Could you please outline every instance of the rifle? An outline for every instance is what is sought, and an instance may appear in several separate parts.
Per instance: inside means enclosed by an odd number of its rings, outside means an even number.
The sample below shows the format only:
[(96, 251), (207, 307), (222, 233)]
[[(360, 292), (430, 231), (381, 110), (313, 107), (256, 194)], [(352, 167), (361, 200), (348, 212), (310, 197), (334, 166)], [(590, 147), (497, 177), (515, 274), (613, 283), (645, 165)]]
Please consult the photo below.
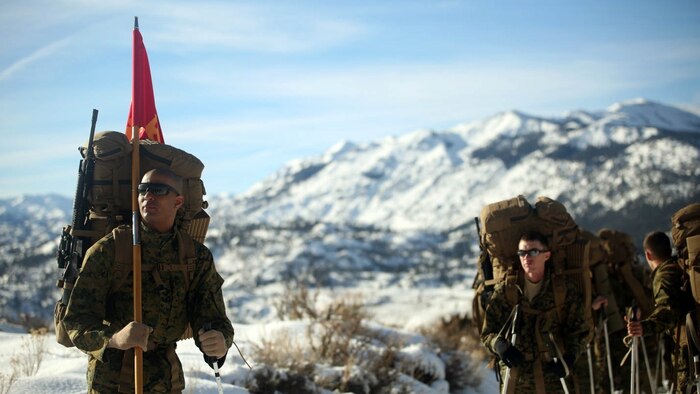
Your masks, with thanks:
[(73, 286), (77, 278), (90, 237), (86, 235), (88, 214), (89, 208), (87, 199), (93, 177), (95, 162), (93, 147), (93, 142), (98, 113), (98, 109), (93, 109), (91, 126), (87, 149), (81, 152), (84, 158), (79, 162), (77, 186), (74, 199), (71, 225), (64, 227), (62, 233), (57, 255), (58, 268), (65, 270), (57, 283), (58, 287), (64, 289), (60, 303), (67, 307), (71, 295)]
[[(472, 288), (476, 289), (480, 282), (487, 283), (493, 281), (493, 266), (490, 255), (488, 253), (482, 239), (481, 234), (479, 218), (474, 216), (475, 225), (479, 242), (479, 248), (483, 257), (480, 257), (481, 264), (478, 271), (478, 275), (476, 275)], [(493, 290), (493, 285), (484, 286), (484, 291), (481, 296), (481, 305), (485, 305), (489, 298)]]

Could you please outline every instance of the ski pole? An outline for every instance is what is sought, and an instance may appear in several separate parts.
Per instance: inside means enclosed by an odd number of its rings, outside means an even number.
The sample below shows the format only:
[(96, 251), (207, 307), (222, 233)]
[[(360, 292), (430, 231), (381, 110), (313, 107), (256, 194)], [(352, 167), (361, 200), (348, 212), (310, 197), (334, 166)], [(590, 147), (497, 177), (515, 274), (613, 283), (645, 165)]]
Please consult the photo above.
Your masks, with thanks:
[[(638, 337), (633, 336), (630, 350), (631, 357), (630, 374), (630, 394), (638, 394), (639, 387), (638, 370)], [(632, 306), (627, 309), (627, 317), (629, 321), (636, 321), (636, 314), (635, 308), (636, 307)]]
[[(217, 358), (212, 356), (206, 356), (206, 360), (209, 365), (214, 369), (215, 375), (215, 379), (217, 383), (218, 393), (223, 394), (223, 390)], [(205, 323), (203, 327), (204, 330), (207, 331), (211, 330), (211, 323)]]
[[(517, 337), (517, 326), (520, 308), (520, 304), (517, 304), (514, 309), (513, 314), (513, 319), (511, 325), (511, 345), (514, 346), (516, 345)], [(509, 387), (510, 383), (511, 368), (507, 368), (506, 375), (504, 379), (503, 384), (502, 394), (508, 394)]]
[(603, 306), (602, 311), (603, 322), (604, 336), (606, 351), (606, 355), (608, 370), (610, 389), (611, 393), (615, 391), (615, 389), (612, 362), (610, 350), (609, 336), (607, 324), (608, 321), (605, 306)]
[(656, 385), (656, 381), (652, 374), (645, 343), (644, 337), (640, 337), (643, 354), (646, 367), (646, 369), (651, 389), (652, 394), (656, 394), (657, 389)]
[(590, 390), (591, 394), (595, 394), (595, 385), (593, 367), (593, 362), (590, 343), (589, 342), (586, 346), (587, 355), (588, 361), (589, 376)]

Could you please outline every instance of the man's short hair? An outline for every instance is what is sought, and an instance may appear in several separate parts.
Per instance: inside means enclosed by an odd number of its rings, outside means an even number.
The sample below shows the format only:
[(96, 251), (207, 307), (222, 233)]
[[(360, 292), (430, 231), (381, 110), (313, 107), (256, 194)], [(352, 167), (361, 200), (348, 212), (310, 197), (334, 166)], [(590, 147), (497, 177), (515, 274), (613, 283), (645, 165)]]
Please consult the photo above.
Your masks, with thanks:
[(541, 243), (545, 248), (545, 249), (549, 249), (549, 244), (546, 236), (545, 236), (541, 233), (537, 231), (532, 230), (526, 232), (520, 237), (520, 241), (537, 241)]
[(146, 172), (149, 173), (167, 178), (170, 182), (171, 186), (177, 191), (177, 194), (182, 195), (183, 185), (183, 181), (182, 177), (181, 177), (171, 170), (167, 168), (156, 168)]
[(671, 257), (672, 253), (671, 243), (669, 237), (663, 232), (659, 231), (655, 231), (646, 235), (644, 239), (643, 244), (644, 249), (649, 251), (658, 259), (663, 261)]

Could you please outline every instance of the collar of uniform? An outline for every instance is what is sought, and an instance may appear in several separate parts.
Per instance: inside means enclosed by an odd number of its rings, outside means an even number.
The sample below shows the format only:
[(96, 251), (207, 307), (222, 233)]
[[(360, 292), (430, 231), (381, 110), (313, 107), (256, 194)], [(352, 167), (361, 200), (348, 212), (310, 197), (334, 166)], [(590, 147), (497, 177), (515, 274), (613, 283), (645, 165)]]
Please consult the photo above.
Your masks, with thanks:
[(140, 221), (140, 229), (142, 234), (142, 238), (144, 238), (150, 241), (157, 241), (158, 244), (175, 239), (177, 230), (178, 230), (176, 225), (169, 231), (165, 233), (160, 233), (155, 231), (144, 224), (143, 221)]

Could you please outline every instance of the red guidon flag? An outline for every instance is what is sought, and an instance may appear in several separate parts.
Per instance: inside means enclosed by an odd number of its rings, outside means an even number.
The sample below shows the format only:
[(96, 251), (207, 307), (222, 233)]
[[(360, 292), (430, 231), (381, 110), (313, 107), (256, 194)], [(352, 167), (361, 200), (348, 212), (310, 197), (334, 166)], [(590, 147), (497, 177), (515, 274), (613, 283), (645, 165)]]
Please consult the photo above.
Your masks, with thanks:
[(140, 129), (139, 138), (141, 140), (147, 139), (164, 144), (164, 140), (156, 109), (152, 82), (148, 58), (141, 34), (138, 28), (138, 20), (135, 18), (135, 26), (133, 32), (133, 69), (132, 92), (132, 100), (126, 126), (126, 135), (130, 141), (132, 138), (132, 128), (135, 126)]

